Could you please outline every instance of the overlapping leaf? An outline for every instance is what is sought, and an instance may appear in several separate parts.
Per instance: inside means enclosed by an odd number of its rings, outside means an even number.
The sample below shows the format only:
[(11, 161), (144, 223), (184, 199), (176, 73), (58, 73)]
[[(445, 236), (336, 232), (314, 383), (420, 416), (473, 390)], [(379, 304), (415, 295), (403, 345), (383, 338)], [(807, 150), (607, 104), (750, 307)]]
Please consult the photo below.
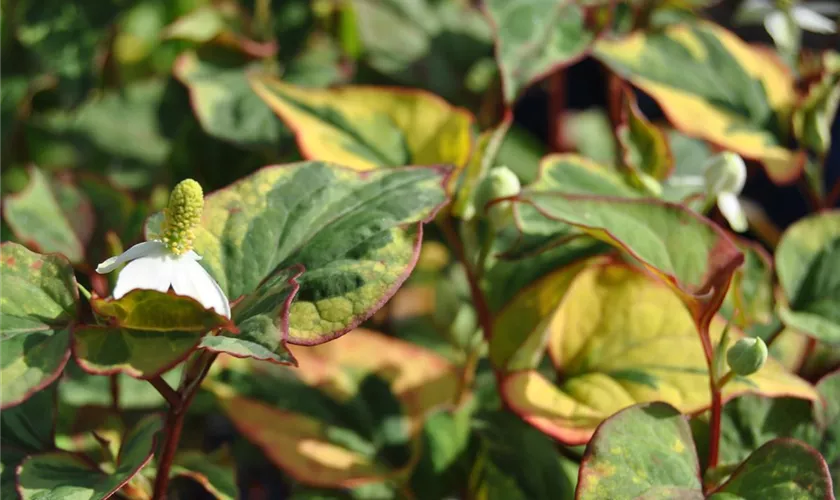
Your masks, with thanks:
[(621, 498), (674, 498), (697, 500), (703, 499), (699, 465), (690, 429), (686, 420), (676, 409), (665, 403), (655, 402), (636, 405), (619, 412), (601, 424), (587, 447), (581, 466), (580, 479), (575, 497), (582, 500)]
[[(743, 256), (729, 237), (719, 228), (707, 220), (679, 205), (651, 200), (630, 199), (631, 189), (600, 181), (596, 184), (574, 182), (569, 184), (557, 183), (553, 186), (544, 182), (537, 183), (520, 194), (518, 201), (525, 204), (518, 214), (520, 228), (524, 234), (556, 234), (562, 237), (567, 234), (569, 226), (574, 226), (597, 238), (625, 251), (679, 292), (700, 327), (708, 323), (724, 298), (733, 273), (743, 260)], [(540, 178), (546, 177), (556, 171), (567, 179), (566, 169), (546, 169)], [(579, 192), (587, 192), (605, 196), (586, 195)]]
[(797, 222), (785, 232), (776, 250), (775, 261), (780, 284), (789, 304), (780, 306), (780, 317), (786, 325), (830, 343), (840, 343), (840, 211), (830, 211), (811, 216)]
[[(412, 167), (363, 173), (318, 161), (263, 168), (253, 175), (207, 197), (202, 224), (196, 231), (195, 249), (203, 258), (201, 263), (212, 274), (231, 300), (237, 300), (232, 313), (240, 335), (205, 339), (205, 348), (284, 363), (291, 361), (284, 344), (318, 344), (341, 335), (374, 313), (396, 290), (414, 266), (419, 248), (422, 223), (430, 218), (446, 199), (443, 187), (447, 173), (441, 168)], [(147, 229), (153, 235), (161, 220), (159, 214), (151, 219)]]
[(300, 150), (305, 158), (337, 163), (358, 170), (415, 165), (450, 164), (460, 168), (466, 163), (470, 153), (472, 117), (467, 111), (450, 105), (438, 97), (425, 92), (371, 87), (342, 87), (331, 89), (310, 89), (294, 86), (266, 76), (253, 75), (250, 80), (254, 90), (284, 121), (295, 132)]
[(209, 456), (200, 452), (192, 451), (181, 453), (175, 457), (171, 471), (172, 477), (187, 477), (199, 483), (209, 493), (218, 500), (234, 500), (239, 497), (234, 467), (228, 461), (224, 453), (214, 453)]
[(585, 9), (578, 2), (562, 0), (490, 0), (484, 5), (495, 31), (497, 60), (502, 78), (505, 102), (512, 104), (527, 86), (559, 67), (575, 62), (587, 52), (595, 38), (595, 33), (587, 27)]
[(640, 184), (644, 183), (645, 175), (659, 182), (668, 177), (673, 169), (673, 160), (666, 135), (663, 130), (657, 127), (646, 118), (638, 107), (635, 96), (632, 92), (628, 91), (625, 95), (623, 114), (623, 121), (617, 131), (617, 136), (622, 147), (624, 165), (630, 170), (632, 177)]
[(115, 470), (111, 473), (106, 473), (71, 452), (55, 451), (32, 456), (24, 461), (18, 469), (18, 491), (24, 500), (44, 498), (107, 498), (115, 493), (146, 465), (153, 455), (156, 443), (156, 436), (162, 428), (162, 418), (158, 415), (150, 415), (139, 422), (126, 436), (120, 449)]
[(91, 303), (94, 310), (108, 325), (89, 325), (76, 328), (73, 333), (73, 353), (82, 368), (92, 373), (107, 374), (122, 372), (136, 378), (151, 378), (169, 369), (187, 357), (196, 347), (204, 335), (213, 330), (224, 329), (236, 331), (229, 319), (205, 308), (194, 299), (153, 290), (133, 290), (118, 300), (94, 298)]
[(0, 457), (0, 494), (5, 498), (16, 498), (16, 468), (28, 455), (50, 450), (55, 448), (54, 432), (57, 409), (55, 402), (55, 386), (36, 392), (33, 396), (18, 406), (3, 409), (0, 413), (0, 441), (3, 453)]
[[(710, 405), (707, 364), (692, 317), (672, 290), (646, 275), (622, 265), (607, 263), (590, 267), (580, 273), (567, 291), (559, 309), (540, 325), (549, 329), (548, 350), (563, 379), (556, 386), (537, 371), (520, 371), (508, 375), (502, 387), (503, 395), (513, 409), (533, 425), (567, 443), (585, 443), (600, 421), (619, 410), (636, 403), (658, 400), (670, 403), (685, 413), (699, 412)], [(757, 392), (765, 396), (787, 396), (813, 400), (817, 397), (814, 389), (806, 382), (788, 373), (774, 360), (770, 359), (761, 371), (744, 379), (736, 379), (724, 388), (725, 398), (746, 392)], [(712, 323), (710, 331), (711, 343), (716, 345), (726, 322), (719, 318)], [(555, 284), (548, 279), (542, 286), (549, 288)]]
[(774, 56), (746, 44), (731, 33), (708, 22), (690, 25), (670, 25), (663, 32), (651, 33), (637, 32), (621, 40), (598, 40), (594, 54), (612, 69), (653, 97), (678, 129), (692, 136), (700, 137), (747, 157), (763, 162), (769, 176), (777, 183), (791, 182), (799, 176), (804, 160), (803, 156), (787, 149), (788, 137), (786, 122), (796, 98), (791, 75)]
[(0, 303), (0, 331), (2, 343), (2, 353), (0, 365), (0, 377), (2, 381), (2, 407), (6, 408), (20, 403), (49, 384), (59, 376), (69, 357), (70, 330), (75, 321), (78, 296), (74, 274), (69, 262), (63, 257), (56, 255), (39, 255), (17, 244), (8, 242), (0, 246), (0, 263), (3, 279), (3, 297)]
[(52, 184), (42, 171), (33, 167), (28, 170), (30, 178), (29, 184), (24, 191), (5, 197), (3, 204), (5, 219), (19, 240), (28, 244), (45, 253), (60, 253), (67, 257), (73, 264), (84, 262), (85, 247), (91, 237), (94, 223), (92, 206), (86, 196), (70, 183), (58, 181)]

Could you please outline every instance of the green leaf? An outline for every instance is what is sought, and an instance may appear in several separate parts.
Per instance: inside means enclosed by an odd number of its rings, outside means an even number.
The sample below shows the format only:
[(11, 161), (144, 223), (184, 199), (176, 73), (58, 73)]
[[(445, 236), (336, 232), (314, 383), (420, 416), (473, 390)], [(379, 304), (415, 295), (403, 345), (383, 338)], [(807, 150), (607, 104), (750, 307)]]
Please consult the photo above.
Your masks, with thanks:
[(687, 136), (675, 130), (669, 130), (668, 135), (669, 148), (674, 160), (674, 169), (670, 176), (662, 182), (663, 191), (661, 195), (662, 199), (672, 202), (680, 203), (696, 195), (705, 194), (705, 183), (704, 174), (706, 163), (712, 156), (712, 152), (710, 148), (704, 141)]
[(746, 330), (757, 324), (765, 325), (773, 321), (773, 279), (772, 260), (768, 253), (760, 245), (747, 240), (738, 239), (737, 243), (745, 258), (744, 265), (737, 270), (733, 278), (732, 284), (720, 311), (725, 316), (733, 320), (735, 325), (742, 329)]
[(17, 406), (4, 409), (0, 414), (0, 440), (5, 451), (10, 447), (29, 452), (34, 452), (49, 449), (54, 446), (54, 431), (56, 415), (55, 394), (55, 386), (37, 392), (25, 402)]
[(575, 487), (577, 464), (562, 456), (552, 441), (534, 429), (528, 427), (510, 413), (494, 412), (477, 416), (477, 433), (480, 438), (480, 451), (471, 471), (469, 484), (470, 498), (484, 498), (496, 500), (520, 500), (540, 498), (572, 498)]
[(170, 292), (160, 292), (156, 290), (134, 289), (119, 299), (94, 297), (90, 302), (94, 312), (107, 321), (109, 325), (130, 329), (163, 332), (183, 332), (202, 333), (221, 328), (235, 330), (230, 320), (211, 309), (206, 309), (196, 300), (191, 297), (177, 295)]
[(37, 167), (28, 168), (30, 183), (25, 190), (17, 194), (6, 196), (3, 204), (5, 219), (17, 238), (38, 250), (47, 253), (61, 253), (73, 263), (78, 264), (84, 261), (85, 247), (90, 238), (93, 227), (93, 218), (92, 207), (86, 197), (70, 184), (56, 181), (52, 186), (50, 181)]
[(189, 478), (199, 483), (209, 493), (218, 500), (235, 500), (238, 496), (238, 490), (236, 481), (235, 470), (232, 464), (226, 462), (225, 454), (215, 453), (209, 456), (205, 453), (193, 451), (180, 453), (175, 457), (171, 471), (171, 476), (176, 477), (180, 476)]
[(32, 456), (24, 461), (18, 469), (18, 485), (21, 496), (24, 500), (50, 498), (108, 498), (121, 488), (151, 460), (156, 447), (156, 436), (162, 429), (162, 418), (158, 415), (150, 415), (139, 422), (125, 437), (117, 459), (117, 466), (113, 473), (107, 474), (73, 453), (61, 451), (50, 452)]
[(641, 179), (645, 176), (660, 181), (668, 177), (673, 169), (674, 162), (669, 147), (667, 137), (663, 130), (652, 124), (642, 113), (637, 104), (635, 94), (628, 90), (625, 94), (623, 113), (623, 120), (617, 130), (617, 136), (622, 147), (624, 165), (629, 168), (633, 177), (639, 185), (643, 185)]
[(557, 68), (571, 64), (583, 56), (595, 39), (595, 33), (586, 27), (586, 11), (579, 3), (560, 0), (490, 0), (485, 4), (487, 13), (494, 28), (496, 41), (496, 55), (502, 78), (504, 99), (510, 105), (529, 84), (549, 74)]
[(636, 405), (620, 411), (602, 423), (587, 446), (581, 468), (576, 497), (582, 500), (625, 498), (665, 498), (703, 499), (699, 463), (687, 421), (676, 409), (664, 403), (655, 402)]
[[(232, 313), (238, 328), (245, 331), (249, 342), (279, 332), (265, 348), (273, 353), (278, 347), (278, 339), (293, 344), (318, 344), (344, 334), (370, 316), (392, 295), (412, 270), (418, 254), (423, 222), (428, 221), (446, 200), (444, 188), (448, 173), (442, 168), (407, 167), (362, 173), (322, 162), (303, 162), (265, 168), (229, 187), (207, 196), (202, 225), (196, 229), (195, 251), (203, 256), (201, 263), (217, 281), (231, 300), (243, 297), (234, 307)], [(302, 267), (306, 271), (296, 280), (300, 287), (287, 316), (284, 312), (294, 288), (291, 271)], [(152, 232), (161, 219), (159, 214), (149, 222), (148, 230)], [(235, 349), (239, 355), (253, 350), (253, 345)]]
[(281, 139), (290, 139), (291, 135), (282, 123), (267, 105), (251, 90), (246, 75), (247, 68), (242, 65), (241, 61), (227, 61), (206, 51), (199, 54), (193, 51), (187, 51), (180, 56), (174, 67), (174, 75), (188, 87), (193, 108), (203, 129), (212, 136), (229, 141), (247, 148), (266, 151), (272, 151)]
[(797, 222), (785, 231), (776, 250), (775, 261), (780, 284), (789, 304), (780, 306), (779, 314), (782, 321), (788, 326), (818, 339), (835, 344), (840, 343), (840, 211), (834, 210), (810, 216)]
[[(106, 92), (97, 99), (87, 101), (74, 112), (61, 111), (48, 114), (35, 123), (47, 130), (47, 132), (72, 141), (74, 161), (87, 169), (104, 173), (115, 186), (126, 188), (145, 188), (169, 174), (163, 167), (172, 149), (171, 141), (160, 128), (158, 113), (164, 101), (166, 86), (162, 80), (153, 79), (146, 81), (132, 83), (120, 89)], [(62, 162), (68, 161), (65, 154), (57, 161)]]
[(0, 377), (2, 388), (0, 399), (3, 409), (18, 404), (48, 385), (59, 376), (69, 358), (70, 329), (75, 321), (78, 296), (73, 269), (64, 257), (56, 255), (39, 255), (15, 243), (6, 242), (0, 246), (0, 262), (3, 278), (3, 296), (0, 302)]
[[(814, 409), (814, 414), (818, 427), (823, 430), (822, 440), (819, 447), (824, 456), (829, 468), (832, 478), (840, 477), (840, 369), (825, 376), (818, 382), (816, 387), (821, 396), (821, 400), (816, 403)], [(834, 480), (834, 496), (840, 495), (840, 481)]]
[(822, 157), (827, 154), (831, 146), (831, 127), (834, 122), (840, 102), (840, 57), (837, 52), (826, 51), (822, 54), (823, 62), (819, 79), (811, 83), (804, 96), (793, 113), (793, 124), (796, 137), (799, 142)]
[(761, 161), (771, 179), (778, 183), (790, 183), (798, 177), (803, 166), (804, 156), (787, 148), (789, 128), (786, 120), (796, 99), (792, 75), (781, 62), (759, 49), (749, 46), (732, 33), (712, 23), (702, 22), (691, 24), (675, 24), (655, 32), (638, 31), (621, 39), (599, 39), (595, 47), (595, 55), (614, 71), (640, 88), (656, 100), (675, 127), (691, 136), (700, 137), (748, 158)]
[[(62, 404), (74, 407), (96, 406), (106, 408), (111, 407), (113, 399), (111, 391), (110, 377), (88, 374), (73, 362), (66, 369), (59, 388), (59, 398)], [(167, 403), (160, 394), (148, 381), (133, 378), (123, 373), (119, 373), (115, 376), (120, 387), (119, 406), (122, 410), (148, 410), (162, 407)], [(162, 378), (172, 386), (177, 386), (181, 379), (183, 364), (163, 374)]]
[(602, 165), (609, 166), (614, 166), (618, 164), (619, 158), (618, 146), (615, 141), (612, 123), (604, 110), (596, 108), (590, 108), (582, 111), (566, 112), (565, 121), (564, 142), (568, 148)]
[[(469, 83), (467, 76), (469, 70), (476, 67), (483, 59), (492, 57), (492, 46), (489, 26), (478, 9), (468, 3), (450, 2), (437, 2), (426, 0), (353, 0), (351, 4), (357, 23), (365, 61), (373, 68), (403, 84), (428, 90), (447, 99), (463, 99)], [(478, 85), (479, 94), (485, 85)]]
[(803, 443), (790, 439), (777, 439), (766, 444), (757, 450), (741, 464), (728, 481), (715, 491), (711, 498), (733, 498), (722, 494), (733, 495), (742, 500), (761, 500), (769, 498), (782, 498), (794, 500), (822, 500), (832, 497), (832, 481), (825, 462), (817, 451)]
[[(520, 213), (520, 227), (524, 233), (541, 234), (556, 232), (561, 235), (567, 231), (566, 224), (582, 229), (587, 233), (626, 252), (679, 292), (697, 322), (709, 321), (723, 300), (735, 269), (743, 262), (743, 255), (724, 231), (707, 220), (679, 205), (652, 200), (622, 199), (575, 194), (580, 190), (575, 184), (567, 188), (558, 183), (553, 190), (527, 188), (520, 194), (519, 201), (537, 210)], [(599, 189), (608, 185), (600, 182)]]
[(196, 349), (204, 332), (172, 331), (148, 331), (106, 326), (80, 326), (73, 331), (73, 352), (76, 360), (85, 371), (99, 375), (113, 374), (122, 372), (132, 377), (144, 379), (152, 378), (172, 368), (183, 360)]

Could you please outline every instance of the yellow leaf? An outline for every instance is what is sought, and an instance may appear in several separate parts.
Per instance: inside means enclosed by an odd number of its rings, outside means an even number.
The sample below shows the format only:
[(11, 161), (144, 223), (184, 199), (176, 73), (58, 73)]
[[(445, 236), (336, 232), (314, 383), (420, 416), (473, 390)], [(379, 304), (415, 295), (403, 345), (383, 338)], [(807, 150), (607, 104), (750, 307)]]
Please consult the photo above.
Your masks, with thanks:
[[(673, 290), (651, 277), (625, 265), (616, 263), (603, 263), (591, 266), (577, 275), (560, 306), (551, 318), (548, 351), (559, 373), (560, 381), (556, 386), (537, 371), (517, 371), (506, 378), (502, 389), (505, 398), (513, 409), (533, 425), (564, 442), (578, 444), (586, 442), (601, 420), (632, 404), (651, 401), (665, 401), (687, 414), (703, 411), (710, 405), (708, 370), (700, 339), (690, 313)], [(724, 387), (724, 400), (749, 391), (771, 397), (786, 396), (814, 400), (818, 395), (811, 385), (786, 371), (776, 360), (769, 359), (761, 370), (745, 379), (739, 378)], [(726, 322), (718, 317), (711, 323), (710, 334), (713, 345), (717, 344)], [(731, 330), (730, 341), (735, 342), (743, 334)]]

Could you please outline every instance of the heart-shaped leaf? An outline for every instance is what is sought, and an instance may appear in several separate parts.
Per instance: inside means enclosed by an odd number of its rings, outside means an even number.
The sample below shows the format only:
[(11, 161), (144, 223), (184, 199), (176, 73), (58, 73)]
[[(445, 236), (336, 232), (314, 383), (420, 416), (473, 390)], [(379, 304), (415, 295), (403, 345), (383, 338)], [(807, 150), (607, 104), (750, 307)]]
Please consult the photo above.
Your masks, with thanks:
[(804, 164), (804, 156), (787, 149), (788, 137), (786, 122), (796, 98), (791, 73), (770, 53), (750, 46), (728, 31), (713, 24), (702, 23), (670, 25), (660, 32), (646, 33), (639, 31), (624, 38), (615, 40), (601, 39), (596, 44), (594, 54), (612, 69), (654, 98), (674, 125), (689, 135), (703, 138), (725, 149), (732, 150), (748, 158), (760, 160), (771, 178), (778, 183), (790, 183), (798, 177)]
[(776, 250), (775, 261), (780, 283), (789, 304), (780, 306), (780, 318), (786, 325), (809, 335), (834, 344), (840, 343), (840, 211), (835, 210), (810, 216), (797, 222), (786, 230)]
[(28, 169), (30, 180), (26, 189), (22, 192), (4, 197), (3, 205), (5, 219), (19, 241), (24, 242), (39, 251), (47, 253), (61, 253), (73, 263), (78, 264), (84, 261), (85, 248), (92, 234), (93, 226), (93, 212), (90, 202), (85, 195), (70, 183), (56, 180), (53, 184), (38, 168), (33, 167)]
[(769, 498), (784, 498), (800, 500), (822, 500), (832, 498), (832, 480), (824, 459), (816, 450), (801, 442), (790, 439), (777, 439), (766, 444), (757, 450), (747, 458), (724, 484), (711, 495), (711, 499), (739, 498), (746, 500), (761, 500)]
[(239, 61), (231, 62), (189, 51), (180, 55), (174, 67), (174, 75), (188, 87), (193, 108), (203, 128), (211, 135), (249, 148), (267, 150), (274, 149), (282, 136), (290, 139), (289, 132), (272, 111), (250, 88), (244, 69)]
[[(395, 292), (413, 268), (420, 246), (423, 222), (430, 220), (446, 200), (447, 170), (434, 167), (411, 167), (365, 172), (359, 172), (322, 162), (306, 162), (266, 168), (228, 187), (207, 196), (202, 225), (196, 229), (195, 250), (204, 257), (200, 262), (211, 273), (231, 300), (236, 299), (232, 315), (247, 345), (231, 346), (239, 337), (221, 333), (229, 338), (206, 345), (215, 350), (229, 349), (237, 356), (255, 354), (262, 359), (271, 358), (268, 352), (276, 353), (275, 361), (288, 362), (283, 342), (308, 345), (321, 343), (342, 335), (373, 314)], [(151, 218), (146, 230), (151, 237), (162, 220), (160, 214)], [(301, 291), (293, 295), (298, 284)]]
[(654, 402), (635, 405), (618, 412), (600, 425), (587, 446), (581, 466), (576, 498), (583, 500), (622, 498), (677, 498), (689, 500), (703, 500), (699, 462), (688, 423), (678, 410), (665, 403)]
[(595, 33), (587, 28), (585, 11), (579, 2), (563, 0), (489, 0), (484, 4), (495, 33), (496, 56), (502, 78), (505, 102), (511, 104), (529, 84), (547, 75), (558, 68), (571, 64), (584, 56), (595, 39)]
[(78, 295), (76, 280), (70, 263), (61, 255), (39, 255), (15, 243), (7, 242), (0, 245), (0, 263), (3, 279), (3, 299), (0, 303), (0, 340), (2, 344), (0, 371), (2, 408), (16, 405), (48, 385), (59, 376), (69, 358), (70, 330), (76, 319)]
[(108, 498), (120, 489), (152, 459), (156, 444), (156, 436), (162, 428), (162, 418), (158, 415), (150, 415), (142, 420), (126, 435), (119, 453), (115, 470), (111, 473), (106, 473), (80, 456), (71, 452), (57, 451), (35, 455), (25, 460), (18, 469), (18, 491), (24, 500), (47, 498)]
[[(556, 190), (547, 190), (540, 185), (535, 189), (525, 189), (517, 199), (537, 210), (539, 217), (531, 210), (517, 214), (520, 228), (524, 234), (565, 234), (567, 224), (577, 227), (589, 234), (626, 252), (675, 289), (683, 297), (702, 333), (723, 300), (735, 269), (743, 262), (743, 255), (725, 232), (706, 219), (679, 205), (659, 201), (570, 194), (558, 183)], [(569, 189), (571, 193), (579, 192), (575, 184)]]
[[(581, 271), (566, 292), (558, 309), (538, 324), (538, 328), (548, 328), (548, 351), (561, 377), (556, 386), (537, 371), (519, 371), (507, 376), (502, 387), (503, 394), (512, 409), (533, 425), (564, 442), (574, 444), (586, 442), (600, 421), (619, 410), (636, 403), (658, 400), (672, 404), (684, 413), (700, 412), (710, 405), (708, 365), (691, 316), (672, 289), (647, 275), (624, 265), (604, 262)], [(773, 359), (769, 359), (764, 367), (749, 377), (735, 379), (723, 388), (724, 399), (747, 392), (756, 392), (766, 396), (787, 396), (813, 400), (818, 398), (814, 388), (806, 382), (787, 372)], [(726, 322), (718, 317), (710, 327), (710, 341), (716, 346)], [(540, 283), (547, 291), (556, 284), (548, 280)], [(740, 332), (730, 329), (730, 338), (740, 338)]]
[(310, 89), (294, 86), (266, 76), (254, 76), (250, 77), (253, 89), (295, 133), (302, 155), (308, 159), (334, 162), (358, 170), (417, 165), (450, 164), (460, 168), (466, 164), (470, 153), (472, 116), (465, 110), (453, 107), (435, 95), (421, 91), (366, 87), (342, 87), (331, 89)]

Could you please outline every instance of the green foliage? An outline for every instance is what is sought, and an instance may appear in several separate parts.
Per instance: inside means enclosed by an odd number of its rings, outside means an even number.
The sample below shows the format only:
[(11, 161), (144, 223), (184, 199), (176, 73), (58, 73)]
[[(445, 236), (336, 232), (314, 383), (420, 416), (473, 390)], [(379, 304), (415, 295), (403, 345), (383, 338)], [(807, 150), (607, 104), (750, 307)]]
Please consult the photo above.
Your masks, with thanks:
[[(840, 486), (840, 190), (832, 169), (840, 60), (831, 36), (790, 31), (779, 50), (746, 42), (712, 1), (504, 0), (112, 0), (72, 2), (21, 0), (2, 3), (0, 97), (0, 237), (0, 497), (156, 500), (167, 498), (424, 499), (769, 498), (834, 499)], [(168, 214), (173, 187), (186, 181), (202, 213)], [(781, 6), (756, 7), (750, 22), (773, 28)], [(804, 202), (789, 204), (769, 189), (795, 182)], [(825, 9), (819, 2), (802, 2), (795, 9)]]

